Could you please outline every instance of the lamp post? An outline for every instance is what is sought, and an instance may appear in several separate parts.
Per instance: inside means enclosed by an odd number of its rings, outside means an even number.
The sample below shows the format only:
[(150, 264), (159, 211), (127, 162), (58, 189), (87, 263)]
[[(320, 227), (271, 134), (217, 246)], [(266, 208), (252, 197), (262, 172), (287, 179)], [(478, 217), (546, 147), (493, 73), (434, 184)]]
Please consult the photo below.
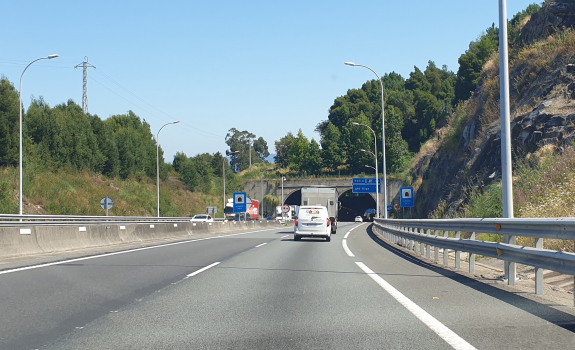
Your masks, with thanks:
[[(368, 69), (374, 73), (381, 85), (382, 94), (381, 92), (382, 106), (382, 142), (383, 164), (382, 162), (383, 170), (383, 186), (384, 204), (384, 208), (387, 208), (387, 193), (386, 170), (386, 160), (385, 143), (385, 139), (384, 106), (384, 86), (382, 81), (378, 74), (374, 70), (367, 66), (356, 64), (352, 62), (346, 62), (343, 64), (350, 66), (354, 66), (363, 67)], [(384, 210), (384, 218), (387, 219), (388, 215), (386, 210)]]
[(157, 216), (159, 219), (160, 215), (160, 190), (159, 159), (159, 134), (162, 129), (166, 126), (172, 124), (176, 124), (180, 122), (181, 121), (176, 121), (168, 123), (167, 123), (162, 126), (158, 131), (156, 140), (157, 142)]
[[(374, 170), (377, 175), (378, 171), (375, 167), (374, 167), (367, 165), (365, 165), (366, 168), (370, 168)], [(377, 202), (376, 204), (376, 209), (377, 207)]]
[(57, 54), (53, 54), (46, 57), (39, 58), (35, 60), (28, 64), (22, 73), (20, 81), (19, 98), (19, 215), (23, 215), (23, 140), (23, 125), (22, 108), (23, 110), (22, 101), (22, 82), (24, 74), (28, 68), (34, 63), (40, 60), (47, 59), (52, 59), (60, 56)]
[[(372, 128), (364, 124), (353, 122), (353, 125), (357, 125), (366, 127), (370, 130), (371, 130), (374, 136), (374, 145), (375, 153), (361, 149), (361, 151), (370, 153), (374, 156), (375, 160), (375, 164), (376, 186), (376, 218), (380, 218), (379, 211), (379, 184), (378, 171), (377, 142), (376, 135)], [(385, 217), (387, 220), (387, 215)], [(385, 170), (384, 173), (385, 175)]]
[(268, 171), (276, 169), (274, 168), (266, 168), (261, 174), (261, 202), (260, 211), (260, 215), (264, 213), (263, 209), (264, 201), (263, 181), (263, 177), (265, 172)]
[(225, 169), (225, 165), (227, 158), (225, 157), (240, 153), (240, 151), (233, 151), (235, 152), (231, 152), (227, 153), (223, 160), (223, 202), (224, 220), (225, 218), (226, 198), (226, 182)]
[[(283, 175), (281, 178), (281, 204), (282, 208), (284, 204), (284, 193), (283, 184), (286, 179)], [(284, 219), (284, 215), (283, 208), (282, 209), (282, 220)]]
[[(499, 33), (500, 71), (500, 109), (501, 141), (501, 158), (502, 180), (502, 218), (514, 218), (513, 205), (512, 161), (511, 148), (510, 97), (509, 90), (508, 44), (507, 27), (507, 0), (499, 0)], [(509, 285), (514, 286), (516, 277), (516, 262), (505, 261), (504, 270)], [(504, 243), (511, 244), (516, 244), (516, 236), (512, 235), (504, 235)], [(536, 274), (541, 276), (540, 280), (542, 280), (542, 269), (536, 269)], [(535, 244), (540, 244), (537, 240)]]

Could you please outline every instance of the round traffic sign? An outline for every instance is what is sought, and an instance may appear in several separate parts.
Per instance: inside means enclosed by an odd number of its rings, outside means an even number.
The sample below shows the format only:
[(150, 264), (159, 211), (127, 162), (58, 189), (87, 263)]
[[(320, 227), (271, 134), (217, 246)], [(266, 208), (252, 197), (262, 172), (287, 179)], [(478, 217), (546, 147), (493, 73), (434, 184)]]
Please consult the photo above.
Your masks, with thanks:
[(101, 200), (101, 205), (103, 209), (110, 209), (113, 207), (114, 203), (113, 199), (109, 197), (106, 197)]
[(287, 213), (291, 210), (290, 209), (289, 205), (285, 204), (282, 207), (282, 211), (283, 213)]
[(399, 207), (399, 203), (395, 203), (393, 206), (394, 210), (396, 210), (397, 211)]

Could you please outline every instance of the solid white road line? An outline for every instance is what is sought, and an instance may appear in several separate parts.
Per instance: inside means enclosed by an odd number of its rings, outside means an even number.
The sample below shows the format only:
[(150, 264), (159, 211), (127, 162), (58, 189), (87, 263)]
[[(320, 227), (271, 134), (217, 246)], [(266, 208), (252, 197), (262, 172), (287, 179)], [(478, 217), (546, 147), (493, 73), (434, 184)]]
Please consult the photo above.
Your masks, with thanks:
[(355, 257), (355, 256), (349, 249), (346, 242), (346, 239), (343, 239), (342, 241), (342, 245), (344, 250), (347, 254), (347, 255), (351, 257)]
[(352, 231), (348, 231), (344, 237), (344, 239), (348, 239), (347, 238), (351, 232)]
[(274, 230), (278, 229), (265, 229), (263, 230), (259, 230), (233, 234), (216, 236), (184, 241), (169, 243), (158, 245), (146, 247), (132, 249), (110, 253), (101, 254), (92, 256), (85, 257), (66, 260), (43, 264), (35, 265), (12, 269), (8, 270), (0, 271), (0, 275), (5, 274), (22, 271), (57, 265), (65, 264), (73, 262), (81, 261), (116, 255), (133, 252), (164, 247), (195, 242), (219, 238), (225, 238), (234, 236), (260, 232)]
[(210, 268), (215, 266), (219, 264), (221, 262), (216, 262), (214, 263), (209, 265), (194, 272), (187, 275), (186, 278), (194, 276), (200, 273), (209, 269)]
[(291, 236), (289, 235), (285, 235), (280, 238), (285, 238)]
[(439, 336), (455, 349), (460, 350), (471, 350), (476, 348), (474, 347), (424, 310), (408, 298), (361, 262), (356, 262), (356, 264), (378, 284), (401, 304)]
[(257, 248), (265, 245), (268, 243), (263, 243), (261, 244), (260, 244), (254, 247)]

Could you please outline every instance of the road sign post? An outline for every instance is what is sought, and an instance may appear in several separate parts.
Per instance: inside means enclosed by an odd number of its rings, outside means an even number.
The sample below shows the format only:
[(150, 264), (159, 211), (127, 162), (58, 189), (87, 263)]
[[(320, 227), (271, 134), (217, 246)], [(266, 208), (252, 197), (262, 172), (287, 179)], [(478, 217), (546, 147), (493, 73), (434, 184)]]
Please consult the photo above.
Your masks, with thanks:
[(106, 216), (108, 216), (108, 211), (113, 207), (114, 203), (113, 199), (107, 196), (101, 200), (101, 204), (102, 208), (106, 210)]
[[(411, 208), (414, 207), (414, 188), (412, 187), (401, 187), (400, 189), (401, 205), (404, 208), (410, 208), (410, 218), (412, 218), (412, 213)], [(405, 215), (405, 210), (404, 213)]]

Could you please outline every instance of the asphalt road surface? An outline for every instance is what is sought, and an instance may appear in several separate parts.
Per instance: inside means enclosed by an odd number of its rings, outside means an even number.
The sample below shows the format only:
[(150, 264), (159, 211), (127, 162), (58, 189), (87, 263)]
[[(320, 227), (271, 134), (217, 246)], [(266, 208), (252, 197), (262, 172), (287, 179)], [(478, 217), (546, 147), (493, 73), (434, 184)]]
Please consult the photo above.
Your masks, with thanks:
[(482, 283), (418, 260), (379, 240), (372, 234), (368, 224), (341, 223), (332, 241), (305, 239), (293, 242), (292, 228), (262, 230), (223, 237), (182, 242), (30, 268), (0, 272), (0, 349), (371, 349), (575, 349), (575, 320), (573, 308), (551, 307)]

